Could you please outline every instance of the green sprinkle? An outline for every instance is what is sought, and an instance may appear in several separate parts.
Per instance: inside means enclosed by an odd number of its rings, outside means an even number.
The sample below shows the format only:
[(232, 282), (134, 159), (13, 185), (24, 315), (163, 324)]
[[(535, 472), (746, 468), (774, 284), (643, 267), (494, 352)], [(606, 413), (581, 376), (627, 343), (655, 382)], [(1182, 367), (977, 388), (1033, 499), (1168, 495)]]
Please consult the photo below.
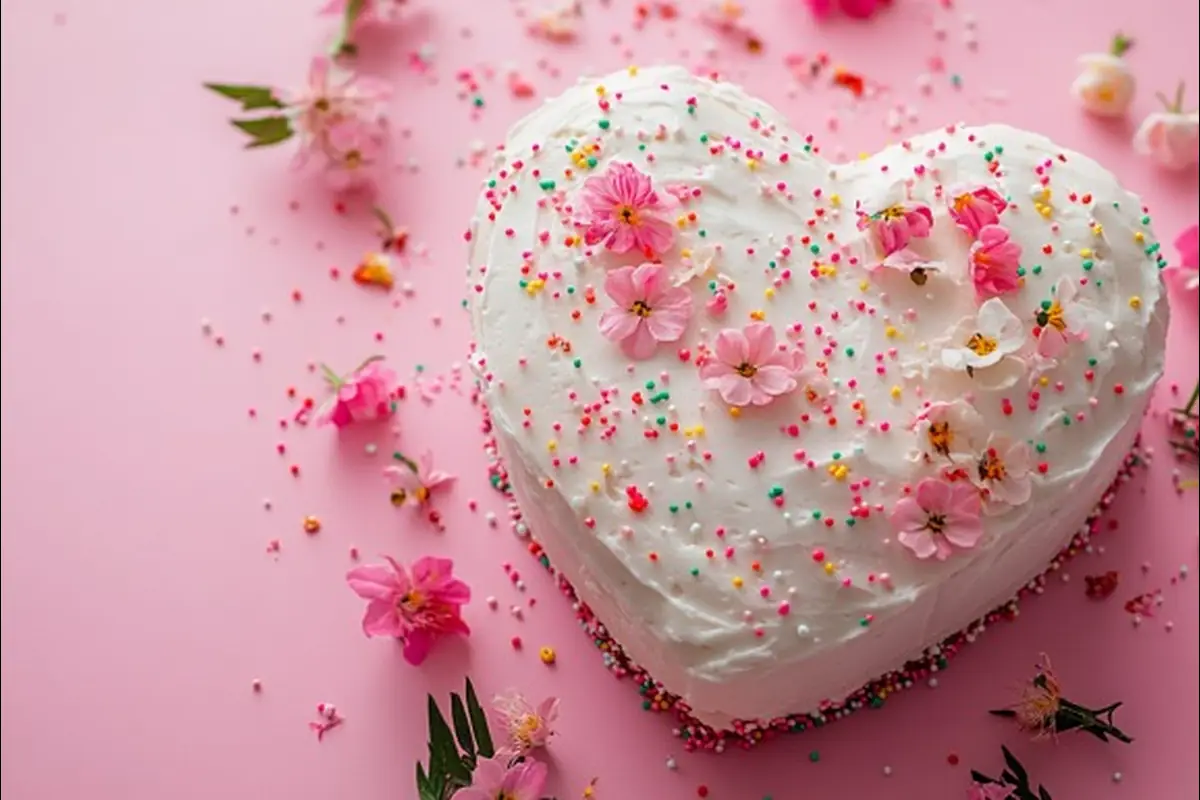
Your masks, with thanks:
[(1002, 145), (996, 145), (994, 148), (995, 153), (998, 155), (1003, 154), (1004, 150)]
[(776, 269), (777, 267), (777, 262), (774, 260), (768, 261), (768, 265), (770, 269)]
[(820, 253), (820, 247), (816, 244), (812, 244), (809, 248), (810, 252), (815, 255)]
[(668, 506), (670, 513), (674, 514), (679, 512), (679, 506), (673, 503)]
[(952, 74), (950, 77), (951, 84), (956, 88), (961, 87), (962, 83), (962, 78), (957, 74)]
[(648, 391), (654, 390), (657, 384), (652, 380), (647, 380), (644, 384), (644, 388)]
[(707, 232), (703, 229), (699, 229), (698, 231), (698, 235), (703, 238), (707, 236)]
[(1026, 271), (1024, 267), (1023, 266), (1019, 266), (1017, 270), (1017, 273), (1019, 277), (1023, 277), (1026, 275)]
[(859, 619), (859, 623), (861, 627), (868, 627), (870, 624), (870, 620), (865, 617)]
[(581, 358), (576, 358), (573, 360), (573, 364), (575, 368), (580, 368), (582, 363), (582, 362)]
[(833, 460), (840, 460), (842, 457), (842, 453), (839, 451), (834, 451), (831, 456)]
[(845, 519), (845, 524), (849, 527), (854, 527), (856, 524), (856, 519), (850, 517)]
[(1150, 216), (1146, 215), (1141, 218), (1141, 223), (1145, 225), (1149, 225), (1151, 221), (1151, 220)]
[(567, 289), (566, 290), (568, 294), (574, 294), (577, 288), (572, 285), (568, 285)]
[(1064, 415), (1062, 419), (1062, 422), (1064, 426), (1070, 426), (1071, 424), (1071, 418), (1068, 416)]
[(805, 153), (810, 153), (812, 152), (812, 148), (811, 144), (806, 143), (802, 148)]
[(689, 570), (690, 574), (694, 577), (698, 576), (700, 572), (699, 568), (695, 567), (694, 567)]
[(642, 705), (643, 710), (648, 711), (651, 709), (652, 705), (651, 701), (647, 699), (648, 700), (643, 700)]
[(425, 368), (423, 364), (419, 364), (415, 365), (415, 371), (419, 373), (420, 373), (424, 372)]
[(696, 107), (691, 105), (690, 104), (687, 108), (687, 113), (691, 114), (689, 115), (694, 115), (696, 111)]
[(1040, 275), (1043, 269), (1042, 265), (1035, 265), (1030, 269), (1034, 275)]
[(1091, 271), (1094, 266), (1094, 262), (1089, 259), (1083, 261), (1081, 265), (1085, 271)]
[(549, 191), (555, 189), (556, 185), (555, 181), (551, 179), (548, 179), (540, 181), (539, 186), (544, 190)]
[(586, 163), (588, 164), (589, 168), (593, 168), (597, 165), (598, 161), (595, 157), (588, 157)]
[(709, 136), (705, 133), (700, 135), (699, 140), (702, 143), (707, 143), (709, 140)]
[(684, 505), (685, 509), (690, 510), (693, 508), (693, 503), (689, 500), (690, 501), (685, 501)]
[(1098, 361), (1096, 358), (1093, 357), (1088, 359), (1088, 362), (1089, 366), (1094, 367), (1097, 365)]
[(852, 347), (846, 347), (844, 351), (848, 357), (853, 357), (855, 354), (855, 349)]
[(1046, 443), (1042, 442), (1038, 442), (1035, 447), (1038, 453), (1045, 453), (1047, 449)]
[(814, 750), (809, 753), (809, 758), (810, 762), (815, 763), (819, 762), (820, 758), (820, 754), (818, 750)]
[(638, 145), (638, 150), (643, 152), (646, 150), (646, 146), (644, 143)]
[(989, 150), (989, 151), (985, 152), (984, 157), (985, 161), (989, 162), (993, 161), (995, 157), (993, 152)]
[(1052, 301), (1047, 300), (1043, 300), (1040, 304), (1041, 308), (1045, 311), (1048, 311), (1052, 306)]
[(484, 106), (484, 99), (480, 96), (476, 95), (473, 99), (472, 103), (473, 101), (474, 106), (478, 108)]
[(490, 188), (494, 188), (497, 184), (496, 180), (494, 179), (489, 179), (487, 183), (488, 187)]
[(1156, 242), (1152, 244), (1145, 249), (1145, 253), (1148, 255), (1152, 255), (1158, 251), (1161, 247), (1161, 243)]
[(518, 280), (519, 287), (523, 289), (527, 287), (528, 283), (526, 280), (522, 279)]
[(607, 119), (601, 119), (598, 123), (599, 127), (603, 130), (609, 129), (611, 122)]
[(811, 515), (814, 520), (819, 520), (822, 516), (822, 512), (819, 510), (814, 510)]
[(660, 416), (656, 418), (656, 423), (660, 426), (665, 425), (667, 420), (665, 416)]
[(782, 495), (783, 495), (784, 491), (783, 487), (779, 485), (773, 485), (768, 492), (768, 497), (773, 499)]

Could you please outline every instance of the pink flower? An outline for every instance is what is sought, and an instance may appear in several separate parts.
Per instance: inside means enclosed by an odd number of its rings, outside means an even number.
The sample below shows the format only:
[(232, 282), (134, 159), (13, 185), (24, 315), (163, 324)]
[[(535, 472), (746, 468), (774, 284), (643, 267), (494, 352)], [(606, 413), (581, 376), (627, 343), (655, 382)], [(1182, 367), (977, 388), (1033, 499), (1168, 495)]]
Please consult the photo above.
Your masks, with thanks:
[(805, 3), (814, 17), (821, 19), (831, 16), (838, 7), (848, 17), (859, 19), (865, 19), (870, 17), (883, 6), (887, 5), (890, 0), (805, 0)]
[(971, 246), (969, 253), (971, 275), (977, 294), (984, 298), (997, 296), (1018, 289), (1020, 285), (1018, 270), (1021, 253), (1021, 247), (1010, 239), (1009, 230), (1002, 225), (986, 225), (979, 231), (977, 240)]
[(967, 481), (949, 482), (938, 479), (926, 478), (919, 483), (914, 496), (904, 496), (897, 502), (890, 515), (890, 521), (900, 543), (911, 549), (918, 558), (925, 559), (935, 555), (940, 560), (945, 560), (952, 552), (951, 544), (959, 548), (973, 548), (984, 534), (980, 519), (981, 501), (977, 489)]
[(371, 422), (387, 417), (393, 412), (392, 396), (396, 385), (395, 374), (381, 363), (382, 357), (376, 356), (367, 360), (346, 377), (339, 377), (322, 364), (326, 380), (334, 391), (334, 396), (318, 410), (317, 419), (318, 424), (333, 424), (340, 429), (356, 422)]
[(1011, 786), (993, 783), (984, 784), (973, 781), (968, 788), (967, 796), (967, 800), (1007, 800), (1011, 797), (1013, 789)]
[(582, 201), (589, 215), (585, 240), (590, 245), (601, 243), (612, 252), (623, 253), (636, 248), (650, 257), (666, 252), (674, 242), (675, 228), (666, 217), (674, 198), (665, 194), (665, 200), (654, 190), (650, 176), (639, 171), (633, 164), (613, 162), (604, 174), (591, 177), (585, 183), (582, 190)]
[(393, 457), (402, 462), (402, 466), (389, 466), (384, 469), (385, 477), (389, 478), (395, 486), (391, 496), (392, 503), (398, 506), (407, 503), (421, 505), (428, 502), (434, 490), (440, 487), (449, 485), (454, 482), (455, 476), (434, 468), (432, 454), (427, 450), (415, 462), (396, 452)]
[(950, 192), (947, 200), (950, 213), (956, 224), (972, 236), (976, 238), (984, 227), (997, 224), (1001, 213), (1007, 208), (1008, 202), (989, 186), (953, 188)]
[[(1180, 233), (1174, 244), (1180, 255), (1180, 263), (1167, 269), (1171, 277), (1187, 291), (1196, 291), (1200, 286), (1200, 239), (1200, 227), (1194, 224)], [(1192, 274), (1186, 276), (1187, 271)]]
[(324, 151), (327, 158), (326, 173), (330, 186), (336, 191), (347, 191), (355, 189), (369, 189), (373, 187), (375, 170), (384, 150), (386, 129), (377, 124), (357, 119), (347, 119), (330, 126), (324, 145)]
[(312, 58), (306, 88), (289, 98), (288, 106), (297, 114), (296, 122), (301, 138), (301, 151), (297, 161), (301, 163), (313, 152), (325, 152), (331, 127), (347, 121), (376, 122), (383, 118), (385, 104), (391, 93), (391, 86), (387, 82), (338, 69), (328, 57), (319, 56)]
[[(399, 16), (400, 9), (408, 0), (360, 0), (359, 11), (355, 19), (356, 27), (362, 24), (378, 22), (392, 22)], [(330, 0), (320, 9), (319, 14), (343, 16), (353, 0)]]
[(777, 349), (775, 332), (768, 323), (751, 323), (741, 330), (731, 328), (720, 331), (715, 340), (715, 359), (708, 359), (699, 371), (706, 388), (716, 389), (727, 403), (733, 406), (766, 405), (777, 397), (793, 391), (797, 386), (796, 373), (801, 366), (800, 355)]
[(945, 270), (943, 262), (928, 260), (909, 250), (901, 250), (887, 256), (881, 261), (865, 265), (870, 272), (886, 269), (905, 274), (915, 285), (922, 286), (926, 284), (930, 278)]
[(501, 754), (511, 757), (527, 755), (532, 750), (545, 747), (555, 732), (553, 726), (558, 717), (559, 701), (554, 697), (547, 698), (534, 707), (523, 695), (516, 692), (496, 697), (493, 704), (493, 708), (507, 734), (508, 742), (501, 750)]
[(627, 357), (640, 360), (652, 356), (659, 342), (673, 342), (680, 338), (688, 325), (692, 308), (692, 295), (686, 288), (673, 286), (670, 281), (669, 270), (663, 265), (646, 263), (636, 267), (630, 266), (609, 271), (605, 280), (605, 291), (617, 305), (606, 310), (599, 319), (599, 328), (606, 338), (620, 343)]
[(490, 759), (481, 759), (476, 766), (470, 787), (460, 789), (452, 796), (452, 800), (540, 800), (548, 775), (548, 769), (545, 763), (527, 759), (509, 767), (507, 757), (497, 756)]
[(422, 557), (412, 564), (411, 573), (390, 557), (384, 556), (387, 565), (366, 565), (354, 568), (347, 573), (346, 579), (352, 591), (369, 602), (362, 623), (365, 635), (394, 637), (402, 641), (404, 658), (412, 664), (419, 665), (425, 658), (437, 637), (448, 634), (469, 634), (469, 628), (461, 618), (461, 607), (470, 600), (470, 588), (452, 575), (453, 562), (448, 559)]
[(1150, 156), (1158, 165), (1171, 170), (1183, 170), (1195, 164), (1200, 156), (1200, 114), (1195, 111), (1186, 114), (1177, 111), (1154, 112), (1145, 119), (1135, 134), (1133, 141), (1134, 149), (1140, 154)]
[(884, 251), (884, 255), (888, 256), (905, 248), (912, 239), (929, 237), (933, 222), (931, 209), (924, 204), (906, 205), (902, 203), (895, 203), (874, 214), (861, 214), (858, 223), (859, 230), (872, 230)]

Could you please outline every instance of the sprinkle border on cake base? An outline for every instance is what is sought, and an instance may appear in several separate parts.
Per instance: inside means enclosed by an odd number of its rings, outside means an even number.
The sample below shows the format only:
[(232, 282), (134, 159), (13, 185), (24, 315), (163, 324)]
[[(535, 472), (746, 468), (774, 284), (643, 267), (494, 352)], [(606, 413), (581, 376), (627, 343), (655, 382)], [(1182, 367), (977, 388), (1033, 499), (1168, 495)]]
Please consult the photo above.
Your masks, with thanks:
[(528, 551), (555, 579), (560, 592), (570, 600), (578, 622), (601, 652), (607, 669), (615, 676), (636, 682), (644, 711), (674, 712), (678, 723), (672, 733), (683, 740), (684, 750), (720, 753), (733, 746), (748, 750), (781, 734), (792, 734), (823, 726), (864, 708), (881, 708), (889, 696), (945, 669), (950, 660), (964, 645), (975, 641), (993, 621), (1015, 619), (1019, 614), (1019, 601), (1030, 594), (1043, 594), (1048, 575), (1059, 570), (1068, 560), (1089, 548), (1091, 538), (1101, 530), (1100, 519), (1114, 501), (1118, 489), (1149, 461), (1139, 434), (1111, 484), (1066, 547), (1059, 552), (1044, 571), (1021, 588), (1015, 597), (958, 633), (927, 649), (920, 658), (906, 663), (901, 669), (890, 671), (840, 701), (825, 701), (816, 713), (793, 714), (766, 720), (735, 720), (730, 729), (718, 730), (697, 720), (683, 699), (669, 692), (631, 659), (610, 635), (604, 625), (578, 597), (569, 581), (552, 566), (549, 559), (523, 520), (496, 445), (491, 419), (485, 403), (476, 398), (482, 413), (490, 484), (508, 500), (510, 522), (515, 535), (528, 541)]

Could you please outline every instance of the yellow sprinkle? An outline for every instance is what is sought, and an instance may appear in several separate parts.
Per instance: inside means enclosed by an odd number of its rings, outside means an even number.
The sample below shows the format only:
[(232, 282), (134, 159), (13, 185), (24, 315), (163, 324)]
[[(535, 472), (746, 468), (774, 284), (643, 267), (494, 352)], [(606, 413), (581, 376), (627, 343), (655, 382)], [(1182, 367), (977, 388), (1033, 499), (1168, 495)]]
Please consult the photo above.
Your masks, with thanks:
[(894, 385), (890, 391), (891, 397), (894, 399), (899, 399), (902, 395), (902, 388), (898, 385)]
[(681, 215), (677, 217), (675, 223), (678, 228), (682, 229), (686, 227), (688, 220), (686, 215)]
[(539, 649), (539, 657), (544, 664), (551, 665), (555, 663), (556, 659), (556, 653), (553, 647), (544, 646)]
[(870, 154), (865, 152), (860, 152), (857, 157), (859, 161), (866, 160), (870, 157)]
[(766, 313), (760, 309), (751, 311), (749, 315), (751, 319), (757, 321), (761, 321), (765, 319)]
[(764, 291), (764, 296), (769, 300), (774, 298), (775, 294), (775, 289), (772, 287), (767, 287)]
[(859, 282), (859, 287), (860, 291), (865, 292), (869, 289), (869, 282), (865, 279)]
[(1039, 377), (1039, 384), (1044, 387), (1049, 385), (1049, 378), (1043, 375)]
[(898, 329), (891, 325), (887, 325), (885, 329), (885, 336), (888, 338), (895, 338), (898, 334)]
[(840, 207), (841, 203), (840, 195), (835, 193), (835, 194), (830, 195), (829, 200), (830, 205), (835, 208)]
[(589, 484), (590, 490), (594, 493), (598, 493), (600, 490), (600, 483), (596, 481), (591, 481)]
[(741, 413), (741, 409), (737, 406), (733, 406), (729, 408), (728, 412), (730, 416), (736, 418), (740, 417)]
[(758, 161), (755, 159), (747, 159), (746, 164), (748, 169), (752, 171), (756, 170), (758, 166)]
[(1141, 298), (1137, 295), (1130, 297), (1128, 303), (1131, 308), (1136, 310), (1140, 308), (1142, 304)]
[(1053, 211), (1052, 207), (1047, 205), (1037, 204), (1035, 207), (1039, 214), (1045, 218), (1048, 218), (1052, 215)]
[(1093, 254), (1092, 248), (1085, 248), (1087, 247), (1079, 249), (1079, 257), (1086, 259), (1091, 258)]
[(682, 248), (680, 251), (680, 256), (683, 258), (692, 258), (692, 252), (690, 248)]
[(831, 562), (824, 562), (823, 568), (826, 574), (831, 575), (836, 571), (836, 566)]
[(1092, 233), (1097, 236), (1103, 235), (1103, 225), (1097, 223), (1092, 226)]
[(606, 88), (602, 85), (598, 85), (595, 90), (596, 94), (599, 96), (604, 96), (606, 93)]
[(732, 579), (732, 585), (736, 588), (741, 588), (744, 583), (743, 579), (739, 576), (734, 576)]
[(1134, 238), (1135, 242), (1139, 243), (1144, 243), (1145, 239), (1144, 233), (1140, 231), (1134, 232)]
[(818, 273), (826, 277), (837, 276), (837, 268), (831, 265), (818, 265)]
[(525, 288), (526, 292), (531, 296), (533, 296), (540, 292), (545, 286), (545, 281), (539, 278), (528, 282)]
[(548, 451), (553, 452), (557, 450), (558, 443), (554, 440), (547, 441), (547, 447)]
[(639, 68), (635, 65), (630, 65), (627, 69), (628, 75), (632, 77), (636, 77), (638, 73)]
[(606, 475), (610, 474), (611, 470), (611, 464), (607, 463), (603, 463), (601, 466), (602, 473)]
[(849, 467), (843, 464), (830, 464), (828, 467), (828, 473), (838, 481), (844, 481), (850, 472)]

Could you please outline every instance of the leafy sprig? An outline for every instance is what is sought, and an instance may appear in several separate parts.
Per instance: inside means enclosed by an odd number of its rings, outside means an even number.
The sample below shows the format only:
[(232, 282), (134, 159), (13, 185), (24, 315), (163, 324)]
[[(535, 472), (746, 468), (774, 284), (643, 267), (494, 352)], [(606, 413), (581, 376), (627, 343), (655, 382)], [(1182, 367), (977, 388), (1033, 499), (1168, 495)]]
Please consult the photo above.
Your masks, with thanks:
[(465, 699), (457, 693), (451, 693), (451, 709), (452, 729), (432, 695), (428, 696), (429, 754), (428, 766), (418, 761), (416, 768), (417, 789), (420, 800), (445, 800), (458, 790), (471, 784), (471, 776), (479, 758), (492, 758), (495, 754), (495, 748), (490, 731), (486, 713), (480, 704), (472, 683), (468, 677), (465, 687)]
[(975, 770), (971, 770), (972, 780), (981, 785), (998, 785), (1010, 787), (1010, 796), (1015, 800), (1052, 800), (1050, 793), (1044, 786), (1038, 785), (1036, 793), (1030, 784), (1028, 772), (1020, 762), (1007, 747), (1001, 746), (1006, 766), (998, 778), (993, 778)]
[[(253, 116), (230, 120), (231, 124), (250, 137), (246, 145), (248, 149), (274, 145), (287, 140), (295, 134), (291, 118), (284, 114), (268, 114), (264, 116)], [(240, 104), (242, 111), (284, 110), (288, 105), (276, 95), (274, 89), (264, 86), (237, 84), (204, 83), (204, 87), (219, 95)]]

